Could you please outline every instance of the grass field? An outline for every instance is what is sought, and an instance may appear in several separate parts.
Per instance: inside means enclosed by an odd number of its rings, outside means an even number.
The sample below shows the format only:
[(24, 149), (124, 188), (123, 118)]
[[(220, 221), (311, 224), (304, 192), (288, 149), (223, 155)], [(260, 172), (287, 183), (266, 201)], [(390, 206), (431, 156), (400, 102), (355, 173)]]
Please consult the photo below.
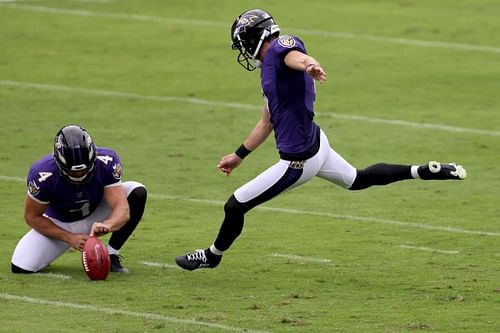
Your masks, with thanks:
[[(272, 1), (135, 0), (11, 1), (0, 1), (0, 263), (0, 332), (476, 332), (500, 332), (500, 20), (500, 3), (488, 0)], [(338, 152), (359, 168), (378, 162), (420, 164), (431, 159), (460, 162), (467, 168), (468, 178), (462, 182), (409, 181), (353, 193), (317, 179), (248, 213), (244, 231), (215, 270), (186, 272), (175, 267), (174, 256), (212, 244), (223, 216), (222, 205), (235, 189), (278, 160), (272, 137), (227, 178), (215, 168), (220, 157), (236, 149), (259, 118), (262, 102), (258, 73), (248, 73), (238, 65), (229, 42), (229, 28), (237, 14), (254, 6), (264, 8), (274, 15), (283, 32), (300, 36), (328, 73), (328, 82), (317, 86), (317, 120)], [(122, 251), (130, 275), (111, 275), (105, 282), (89, 282), (82, 269), (78, 252), (67, 252), (39, 275), (21, 276), (10, 274), (10, 258), (17, 241), (28, 229), (22, 218), (26, 173), (33, 162), (50, 151), (56, 130), (69, 122), (85, 125), (98, 145), (114, 147), (123, 159), (125, 179), (146, 183), (150, 195), (143, 221)]]

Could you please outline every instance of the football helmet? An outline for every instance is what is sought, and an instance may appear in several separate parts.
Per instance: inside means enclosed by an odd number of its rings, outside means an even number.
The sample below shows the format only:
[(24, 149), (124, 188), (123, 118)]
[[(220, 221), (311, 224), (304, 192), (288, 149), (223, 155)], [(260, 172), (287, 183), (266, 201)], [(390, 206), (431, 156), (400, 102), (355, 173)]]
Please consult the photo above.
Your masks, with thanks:
[(96, 147), (89, 133), (83, 128), (77, 125), (67, 125), (60, 129), (56, 135), (54, 142), (54, 149), (53, 156), (62, 176), (72, 183), (83, 183), (89, 180), (92, 176), (95, 168), (96, 156)]
[(253, 9), (244, 12), (235, 20), (231, 28), (232, 49), (240, 51), (237, 59), (238, 63), (251, 72), (260, 66), (260, 60), (257, 58), (264, 42), (269, 36), (279, 36), (280, 29), (270, 14), (260, 9)]

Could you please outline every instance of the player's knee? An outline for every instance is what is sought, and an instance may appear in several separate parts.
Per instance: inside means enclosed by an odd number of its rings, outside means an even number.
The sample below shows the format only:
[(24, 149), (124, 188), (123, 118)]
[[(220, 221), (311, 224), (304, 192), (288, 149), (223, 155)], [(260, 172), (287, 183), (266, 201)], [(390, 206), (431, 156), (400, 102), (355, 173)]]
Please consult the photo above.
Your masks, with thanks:
[(145, 205), (145, 203), (147, 199), (147, 191), (145, 187), (141, 186), (134, 188), (129, 195), (127, 199), (128, 199), (129, 203), (133, 203), (139, 205)]
[(348, 189), (353, 191), (355, 190), (359, 190), (364, 189), (367, 187), (366, 180), (366, 176), (364, 170), (357, 170), (356, 175), (356, 177), (352, 185)]
[(11, 271), (12, 273), (29, 274), (35, 273), (34, 271), (30, 271), (23, 269), (12, 263), (11, 264)]
[(224, 206), (224, 210), (227, 215), (244, 215), (248, 210), (242, 203), (238, 202), (236, 198), (232, 195), (225, 204)]

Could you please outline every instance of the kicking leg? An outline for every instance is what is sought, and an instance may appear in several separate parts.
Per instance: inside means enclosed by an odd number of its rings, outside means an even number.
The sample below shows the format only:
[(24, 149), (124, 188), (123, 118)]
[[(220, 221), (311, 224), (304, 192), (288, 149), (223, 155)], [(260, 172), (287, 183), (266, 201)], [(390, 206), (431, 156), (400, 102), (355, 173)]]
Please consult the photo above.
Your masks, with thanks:
[(358, 170), (356, 176), (355, 180), (349, 190), (359, 190), (367, 188), (374, 185), (386, 185), (395, 182), (408, 179), (441, 180), (446, 180), (450, 179), (461, 180), (466, 177), (466, 170), (460, 165), (453, 163), (441, 163), (434, 161), (428, 163), (420, 166), (415, 165), (411, 166), (381, 163), (373, 165), (362, 170)]
[(359, 190), (367, 188), (374, 185), (385, 185), (399, 181), (413, 178), (411, 172), (411, 166), (380, 163), (368, 167), (362, 170), (358, 170), (353, 185), (348, 189), (353, 190)]

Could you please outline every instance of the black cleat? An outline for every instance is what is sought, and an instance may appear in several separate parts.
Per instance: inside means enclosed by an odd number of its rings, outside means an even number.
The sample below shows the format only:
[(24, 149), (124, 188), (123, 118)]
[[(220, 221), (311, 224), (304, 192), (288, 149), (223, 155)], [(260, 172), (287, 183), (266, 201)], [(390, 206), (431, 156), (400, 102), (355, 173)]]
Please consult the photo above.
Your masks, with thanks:
[(110, 259), (110, 271), (113, 272), (127, 274), (129, 273), (129, 270), (121, 265), (122, 256), (114, 254), (110, 254), (112, 255), (109, 255)]
[(428, 180), (445, 180), (450, 179), (461, 180), (465, 179), (467, 174), (465, 169), (463, 166), (452, 163), (440, 163), (435, 161), (431, 161), (419, 167), (418, 168), (418, 173), (421, 179)]
[(201, 268), (214, 268), (220, 263), (222, 256), (217, 255), (213, 254), (208, 249), (204, 250), (200, 249), (185, 255), (179, 256), (175, 259), (176, 263), (182, 268), (190, 271)]

